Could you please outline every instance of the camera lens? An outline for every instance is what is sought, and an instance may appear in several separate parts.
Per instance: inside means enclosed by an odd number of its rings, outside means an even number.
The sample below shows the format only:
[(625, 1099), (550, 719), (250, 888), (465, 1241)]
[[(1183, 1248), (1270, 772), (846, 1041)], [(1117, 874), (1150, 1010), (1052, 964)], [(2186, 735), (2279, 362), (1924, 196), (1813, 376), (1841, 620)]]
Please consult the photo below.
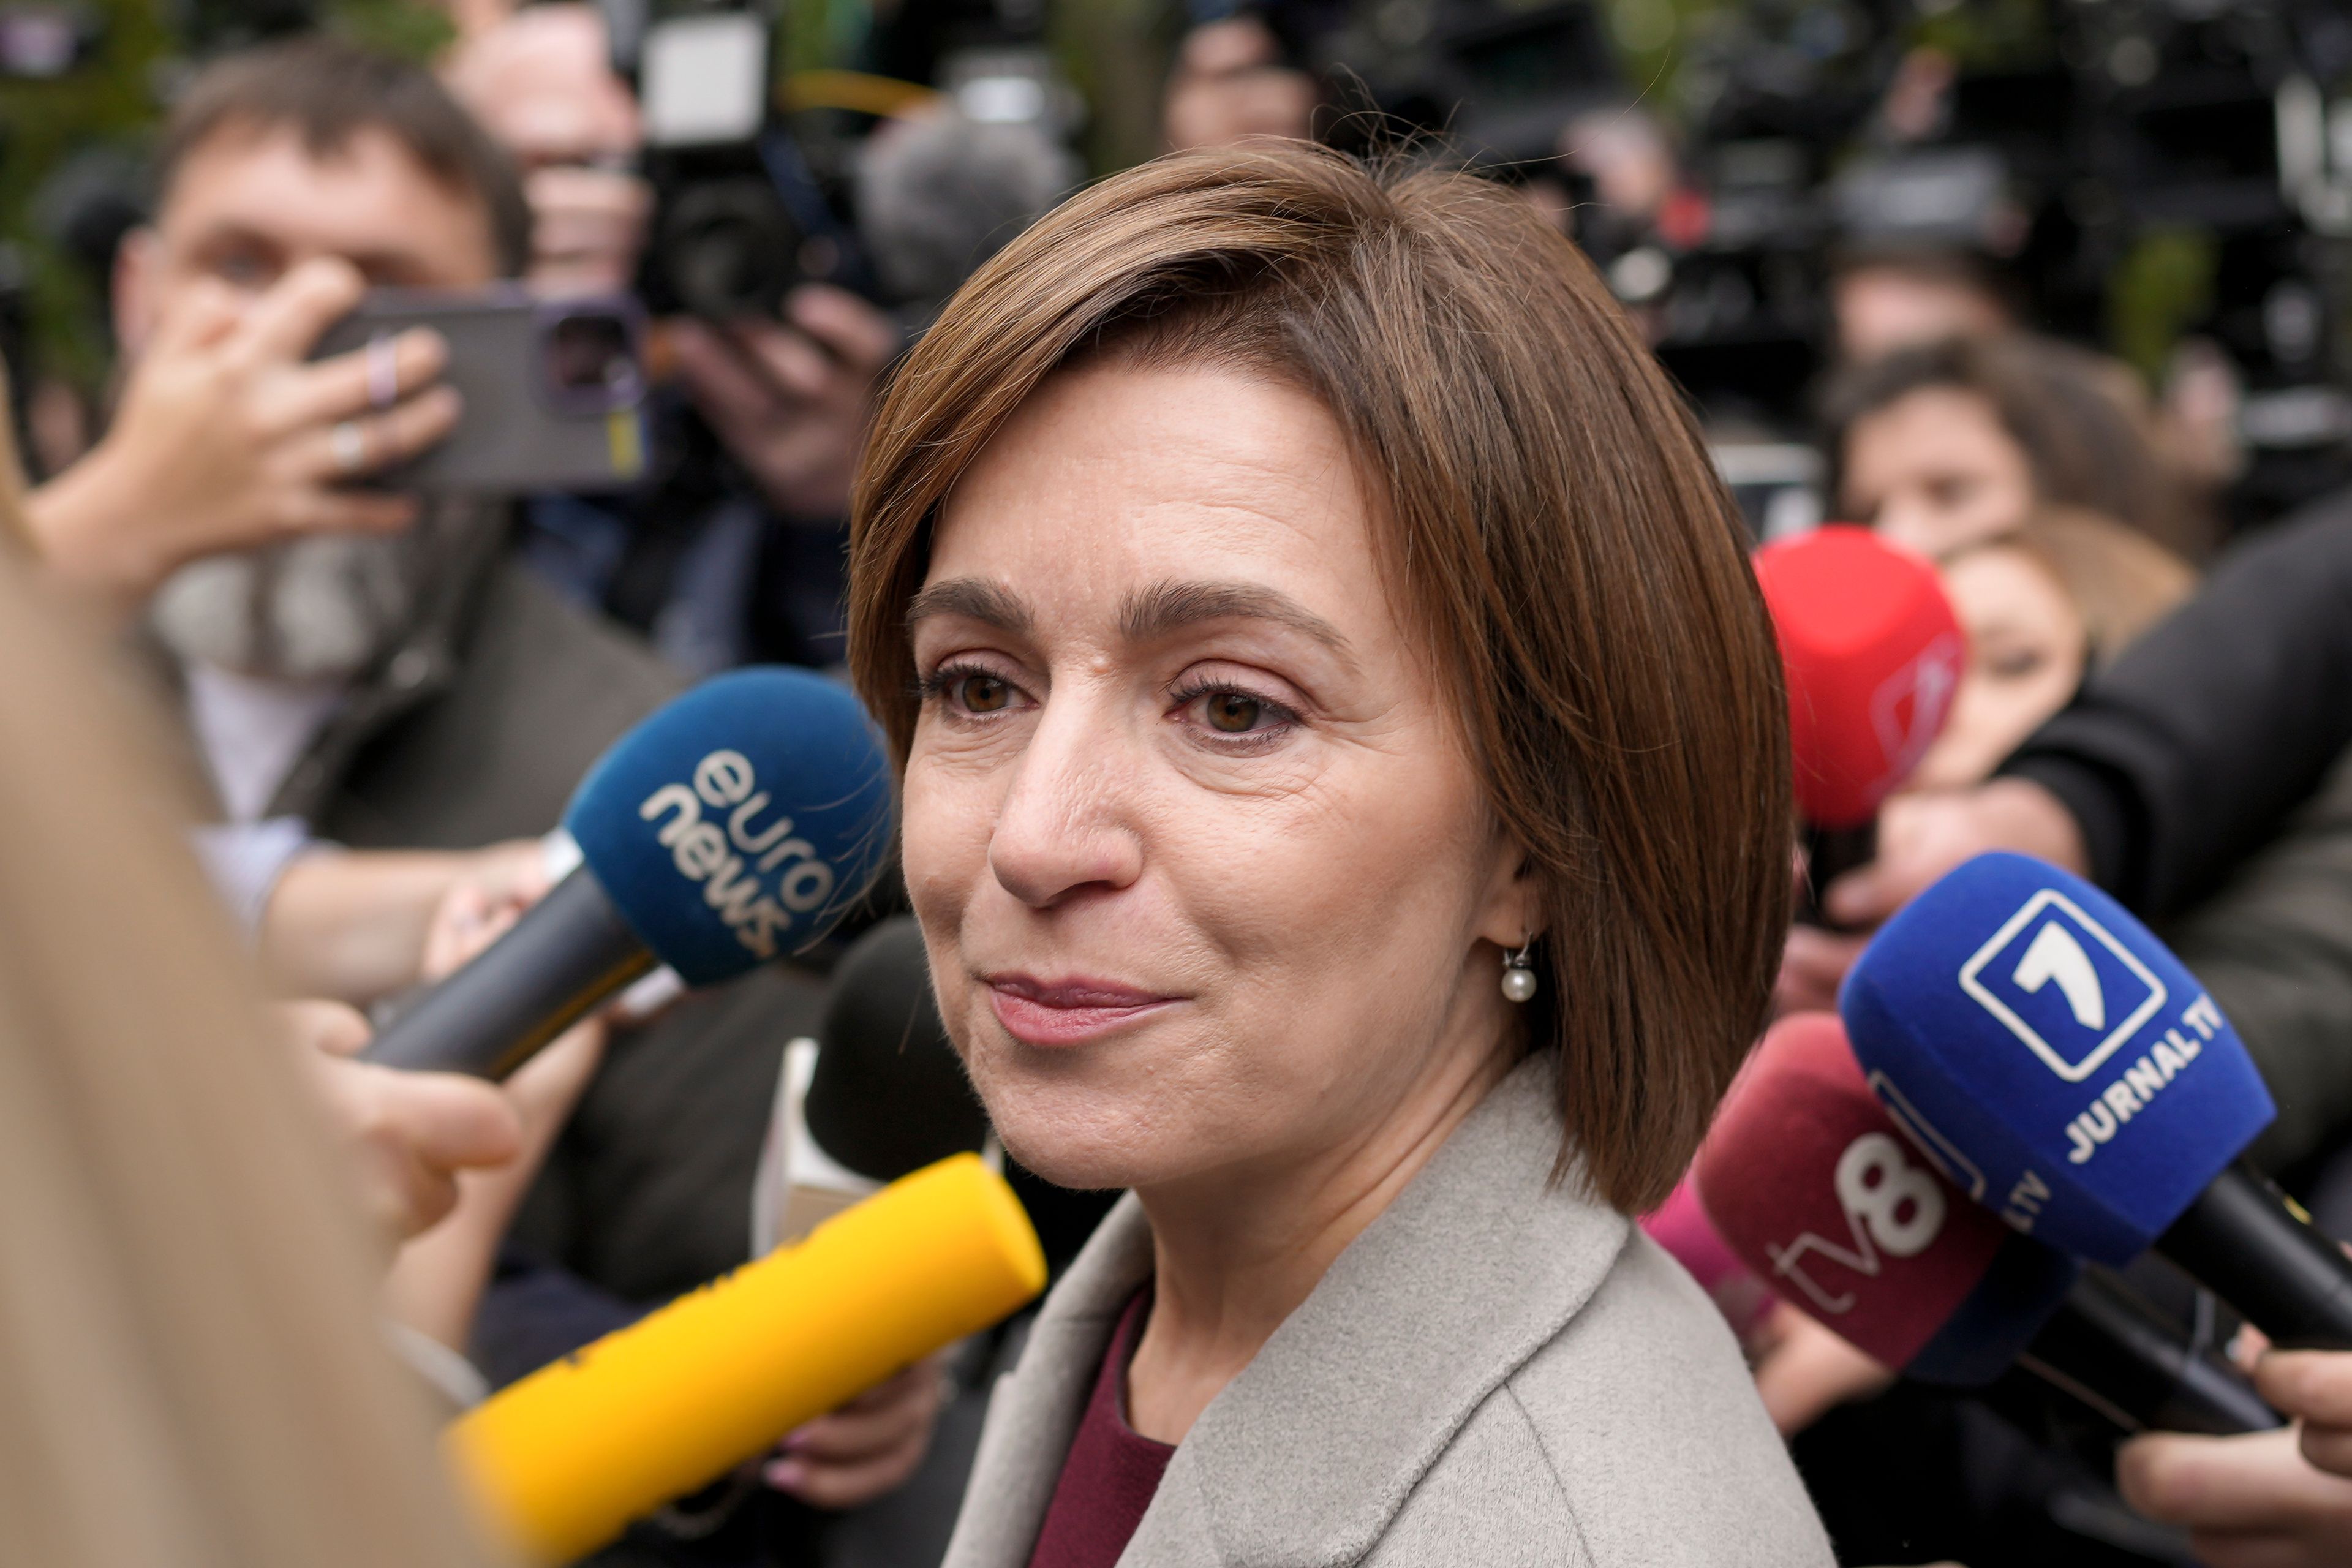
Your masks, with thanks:
[(542, 341), (547, 383), (559, 403), (576, 407), (603, 408), (624, 407), (635, 401), (638, 389), (638, 374), (629, 323), (619, 315), (592, 311), (564, 314), (551, 323)]

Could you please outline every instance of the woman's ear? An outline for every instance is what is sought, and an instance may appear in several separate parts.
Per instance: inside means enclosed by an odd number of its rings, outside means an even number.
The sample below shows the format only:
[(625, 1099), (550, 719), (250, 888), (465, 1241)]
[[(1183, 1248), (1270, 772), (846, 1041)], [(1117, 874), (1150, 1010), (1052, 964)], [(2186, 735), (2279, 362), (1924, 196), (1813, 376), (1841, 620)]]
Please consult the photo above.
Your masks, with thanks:
[(1504, 838), (1494, 861), (1477, 931), (1478, 936), (1511, 952), (1544, 931), (1544, 881), (1527, 852), (1514, 840)]

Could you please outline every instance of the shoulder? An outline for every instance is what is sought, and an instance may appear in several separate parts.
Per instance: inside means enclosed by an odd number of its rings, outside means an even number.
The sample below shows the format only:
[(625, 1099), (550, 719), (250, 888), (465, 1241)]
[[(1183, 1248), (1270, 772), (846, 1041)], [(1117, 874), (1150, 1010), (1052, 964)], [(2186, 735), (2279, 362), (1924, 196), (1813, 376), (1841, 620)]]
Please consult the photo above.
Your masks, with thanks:
[(1828, 1541), (1780, 1437), (1769, 1423), (1728, 1329), (1689, 1277), (1638, 1230), (1584, 1308), (1486, 1399), (1409, 1498), (1371, 1560), (1376, 1563), (1466, 1562), (1743, 1568), (1825, 1568), (1832, 1560)]
[(489, 573), (446, 685), (367, 741), (320, 819), (321, 831), (359, 847), (458, 847), (544, 832), (557, 822), (580, 778), (610, 744), (687, 683), (642, 641), (569, 604), (509, 557)]

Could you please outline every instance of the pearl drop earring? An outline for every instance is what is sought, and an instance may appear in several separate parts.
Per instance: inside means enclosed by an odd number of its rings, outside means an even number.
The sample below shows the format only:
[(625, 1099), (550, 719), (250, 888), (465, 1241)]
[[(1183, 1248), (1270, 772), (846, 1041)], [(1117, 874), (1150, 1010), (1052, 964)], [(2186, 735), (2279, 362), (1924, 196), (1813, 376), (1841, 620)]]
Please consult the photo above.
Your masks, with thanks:
[(1532, 942), (1529, 938), (1516, 953), (1507, 954), (1505, 966), (1501, 978), (1501, 991), (1506, 999), (1515, 1004), (1525, 1004), (1536, 994), (1538, 984), (1537, 974), (1528, 963)]

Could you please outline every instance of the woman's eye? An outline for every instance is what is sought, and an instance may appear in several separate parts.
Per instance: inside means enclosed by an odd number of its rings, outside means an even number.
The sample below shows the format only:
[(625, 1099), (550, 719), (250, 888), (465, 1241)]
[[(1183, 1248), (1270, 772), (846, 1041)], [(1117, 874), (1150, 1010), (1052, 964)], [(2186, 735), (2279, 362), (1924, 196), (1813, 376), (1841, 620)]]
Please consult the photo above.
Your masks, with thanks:
[(1258, 700), (1238, 692), (1213, 692), (1204, 698), (1204, 716), (1210, 726), (1223, 732), (1244, 733), (1256, 728), (1265, 705)]
[(1992, 674), (1998, 679), (2008, 680), (2021, 679), (2038, 673), (2047, 661), (2039, 650), (2026, 650), (1996, 656), (1989, 661)]
[(996, 677), (982, 673), (968, 673), (955, 678), (950, 692), (959, 706), (971, 713), (990, 713), (1003, 711), (1012, 705), (1013, 692), (1009, 683)]
[(1192, 721), (1217, 735), (1239, 738), (1270, 736), (1296, 719), (1296, 714), (1272, 700), (1239, 689), (1196, 689), (1190, 694), (1179, 694), (1180, 708)]

